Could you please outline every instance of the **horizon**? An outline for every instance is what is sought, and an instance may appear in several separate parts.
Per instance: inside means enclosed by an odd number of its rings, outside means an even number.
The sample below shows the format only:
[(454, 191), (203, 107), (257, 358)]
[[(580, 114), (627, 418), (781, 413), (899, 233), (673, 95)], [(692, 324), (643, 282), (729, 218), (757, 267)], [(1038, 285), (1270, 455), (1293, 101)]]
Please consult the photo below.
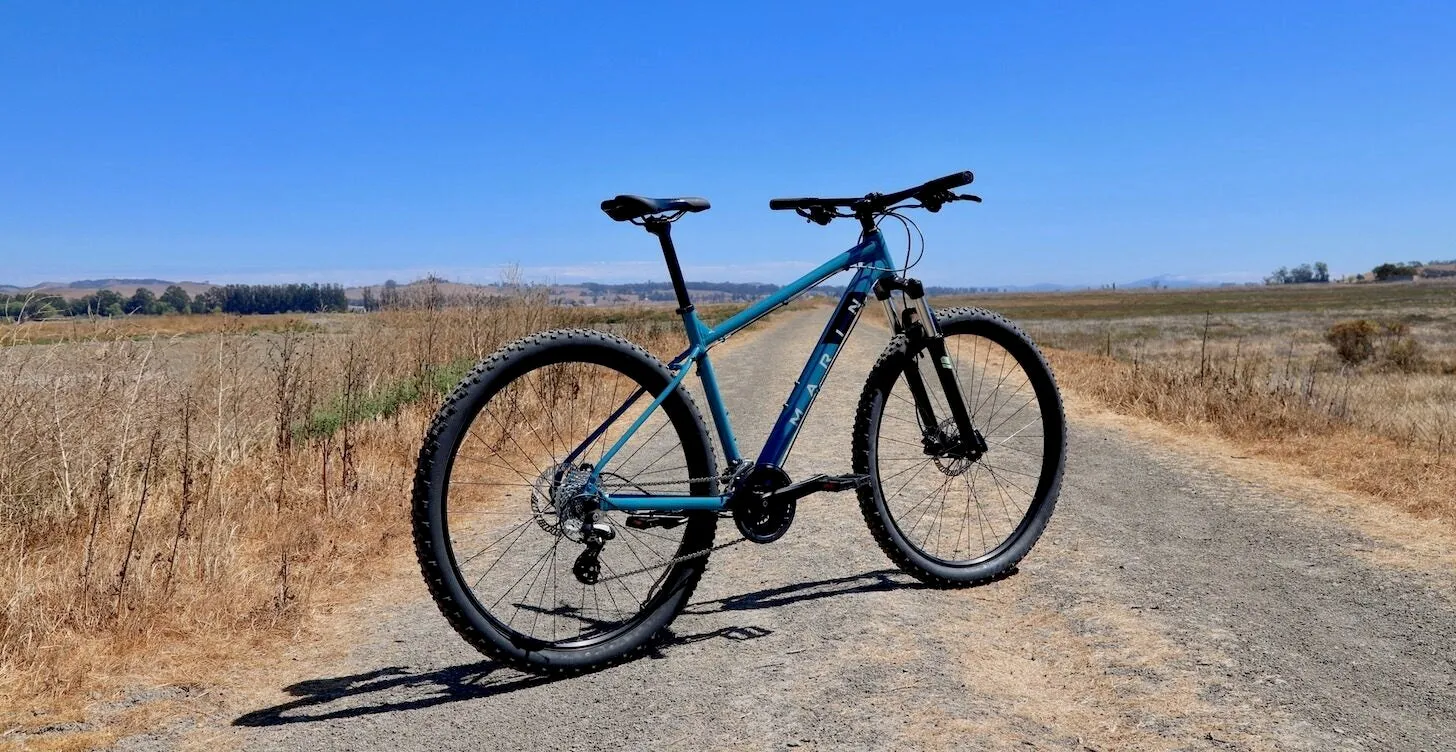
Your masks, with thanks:
[(1447, 209), (1456, 199), (1456, 105), (1444, 73), (1456, 67), (1456, 7), (1417, 4), (1231, 3), (1205, 7), (1021, 5), (1009, 8), (935, 4), (897, 9), (866, 60), (863, 16), (851, 2), (837, 14), (765, 3), (683, 9), (669, 18), (589, 6), (463, 7), (452, 11), (279, 3), (183, 10), (160, 4), (115, 10), (21, 1), (0, 11), (0, 90), (10, 114), (0, 124), (8, 168), (0, 176), (0, 283), (22, 285), (77, 278), (144, 277), (242, 282), (361, 282), (432, 274), (479, 284), (517, 263), (529, 280), (565, 284), (667, 279), (652, 238), (600, 215), (597, 202), (619, 193), (707, 196), (714, 209), (685, 219), (675, 234), (686, 274), (699, 278), (783, 284), (854, 241), (852, 227), (821, 228), (765, 206), (769, 197), (894, 191), (957, 170), (972, 169), (985, 204), (912, 215), (924, 231), (928, 252), (914, 274), (930, 284), (966, 287), (1099, 286), (1161, 275), (1255, 282), (1279, 267), (1324, 260), (1336, 276), (1363, 272), (1384, 261), (1456, 257)]
[[(381, 288), (392, 282), (402, 287), (434, 281), (447, 284), (484, 287), (497, 287), (518, 284), (552, 287), (659, 285), (670, 285), (670, 279), (626, 278), (607, 280), (590, 278), (574, 279), (534, 278), (520, 272), (520, 266), (505, 265), (496, 270), (497, 277), (477, 281), (441, 275), (433, 271), (390, 276), (380, 279), (346, 281), (323, 278), (302, 278), (283, 275), (242, 279), (172, 279), (140, 275), (101, 275), (69, 280), (48, 279), (29, 284), (16, 284), (0, 278), (0, 289), (22, 290), (109, 289), (120, 293), (132, 286), (177, 285), (181, 286), (274, 285), (298, 284), (342, 287), (346, 289)], [(1266, 275), (1246, 279), (1228, 275), (1194, 276), (1163, 273), (1134, 279), (1100, 283), (1070, 283), (1042, 282), (1023, 285), (964, 285), (927, 283), (927, 287), (972, 291), (1029, 292), (1077, 291), (1153, 287), (1176, 288), (1206, 288), (1224, 286), (1262, 286), (1270, 284)], [(763, 284), (779, 287), (788, 281), (717, 279), (685, 275), (687, 285)], [(1363, 275), (1367, 271), (1344, 274), (1331, 271), (1328, 283)], [(842, 284), (847, 278), (847, 273), (839, 273), (825, 280), (820, 286)], [(1418, 264), (1447, 264), (1455, 261), (1432, 260)]]

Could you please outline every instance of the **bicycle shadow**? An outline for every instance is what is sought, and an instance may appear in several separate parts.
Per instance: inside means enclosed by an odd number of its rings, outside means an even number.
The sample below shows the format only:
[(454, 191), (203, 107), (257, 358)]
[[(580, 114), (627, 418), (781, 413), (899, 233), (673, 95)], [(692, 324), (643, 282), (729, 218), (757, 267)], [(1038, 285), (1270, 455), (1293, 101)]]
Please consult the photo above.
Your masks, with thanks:
[[(352, 675), (306, 680), (283, 689), (296, 699), (243, 714), (231, 722), (237, 727), (270, 727), (355, 718), (363, 716), (422, 709), (455, 702), (483, 699), (556, 682), (563, 679), (523, 674), (489, 659), (420, 673), (397, 665)], [(831, 597), (926, 587), (921, 583), (899, 575), (898, 570), (887, 569), (850, 576), (784, 586), (690, 604), (682, 615), (702, 615), (772, 608)], [(670, 648), (715, 639), (741, 642), (769, 636), (774, 632), (764, 627), (734, 625), (694, 634), (667, 633), (647, 654), (647, 659), (665, 659)]]

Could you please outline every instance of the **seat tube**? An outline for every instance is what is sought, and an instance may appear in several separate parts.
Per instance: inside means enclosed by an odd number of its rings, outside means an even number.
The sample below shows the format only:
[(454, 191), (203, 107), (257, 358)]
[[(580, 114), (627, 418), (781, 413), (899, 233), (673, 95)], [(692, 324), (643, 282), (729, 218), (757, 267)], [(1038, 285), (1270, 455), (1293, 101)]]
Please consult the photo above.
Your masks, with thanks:
[(680, 310), (691, 347), (700, 347), (700, 352), (694, 359), (703, 391), (709, 407), (716, 432), (726, 460), (730, 465), (739, 461), (740, 457), (735, 438), (706, 345), (706, 331), (692, 306)]

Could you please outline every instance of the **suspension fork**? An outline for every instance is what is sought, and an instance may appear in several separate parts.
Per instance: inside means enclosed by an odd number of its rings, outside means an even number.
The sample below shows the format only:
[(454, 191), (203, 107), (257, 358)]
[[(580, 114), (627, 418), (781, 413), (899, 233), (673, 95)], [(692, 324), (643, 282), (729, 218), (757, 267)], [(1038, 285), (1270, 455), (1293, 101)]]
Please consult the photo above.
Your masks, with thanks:
[[(926, 298), (920, 280), (885, 277), (874, 286), (875, 297), (884, 305), (895, 332), (906, 334), (912, 354), (922, 345), (930, 358), (956, 427), (960, 447), (975, 455), (985, 452), (987, 447), (983, 438), (975, 429), (941, 331)], [(929, 437), (939, 434), (940, 419), (935, 415), (935, 407), (919, 368), (910, 366), (903, 371), (919, 417)], [(892, 301), (892, 293), (897, 290), (904, 294), (906, 305), (898, 314)]]

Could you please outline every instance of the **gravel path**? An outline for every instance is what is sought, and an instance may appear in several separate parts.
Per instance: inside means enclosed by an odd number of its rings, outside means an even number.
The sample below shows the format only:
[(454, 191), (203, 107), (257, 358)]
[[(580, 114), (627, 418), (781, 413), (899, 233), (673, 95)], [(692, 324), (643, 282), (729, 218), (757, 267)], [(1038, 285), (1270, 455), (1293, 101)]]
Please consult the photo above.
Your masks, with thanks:
[[(486, 662), (454, 635), (418, 586), (418, 600), (381, 617), (343, 664), (317, 667), (316, 678), (284, 688), (286, 700), (233, 718), (235, 740), (247, 749), (904, 749), (1456, 749), (1456, 621), (1450, 575), (1422, 575), (1377, 566), (1359, 552), (1379, 545), (1301, 504), (1116, 429), (1080, 420), (1073, 411), (1068, 480), (1048, 534), (1012, 578), (972, 590), (931, 591), (891, 569), (866, 532), (852, 494), (820, 495), (800, 502), (798, 521), (782, 542), (762, 547), (745, 544), (715, 554), (695, 601), (673, 626), (674, 637), (650, 658), (584, 677), (547, 683)], [(786, 313), (772, 329), (715, 360), (745, 449), (763, 438), (826, 314), (823, 310)], [(791, 475), (849, 471), (850, 428), (860, 386), (885, 337), (872, 320), (855, 332), (788, 463)]]

